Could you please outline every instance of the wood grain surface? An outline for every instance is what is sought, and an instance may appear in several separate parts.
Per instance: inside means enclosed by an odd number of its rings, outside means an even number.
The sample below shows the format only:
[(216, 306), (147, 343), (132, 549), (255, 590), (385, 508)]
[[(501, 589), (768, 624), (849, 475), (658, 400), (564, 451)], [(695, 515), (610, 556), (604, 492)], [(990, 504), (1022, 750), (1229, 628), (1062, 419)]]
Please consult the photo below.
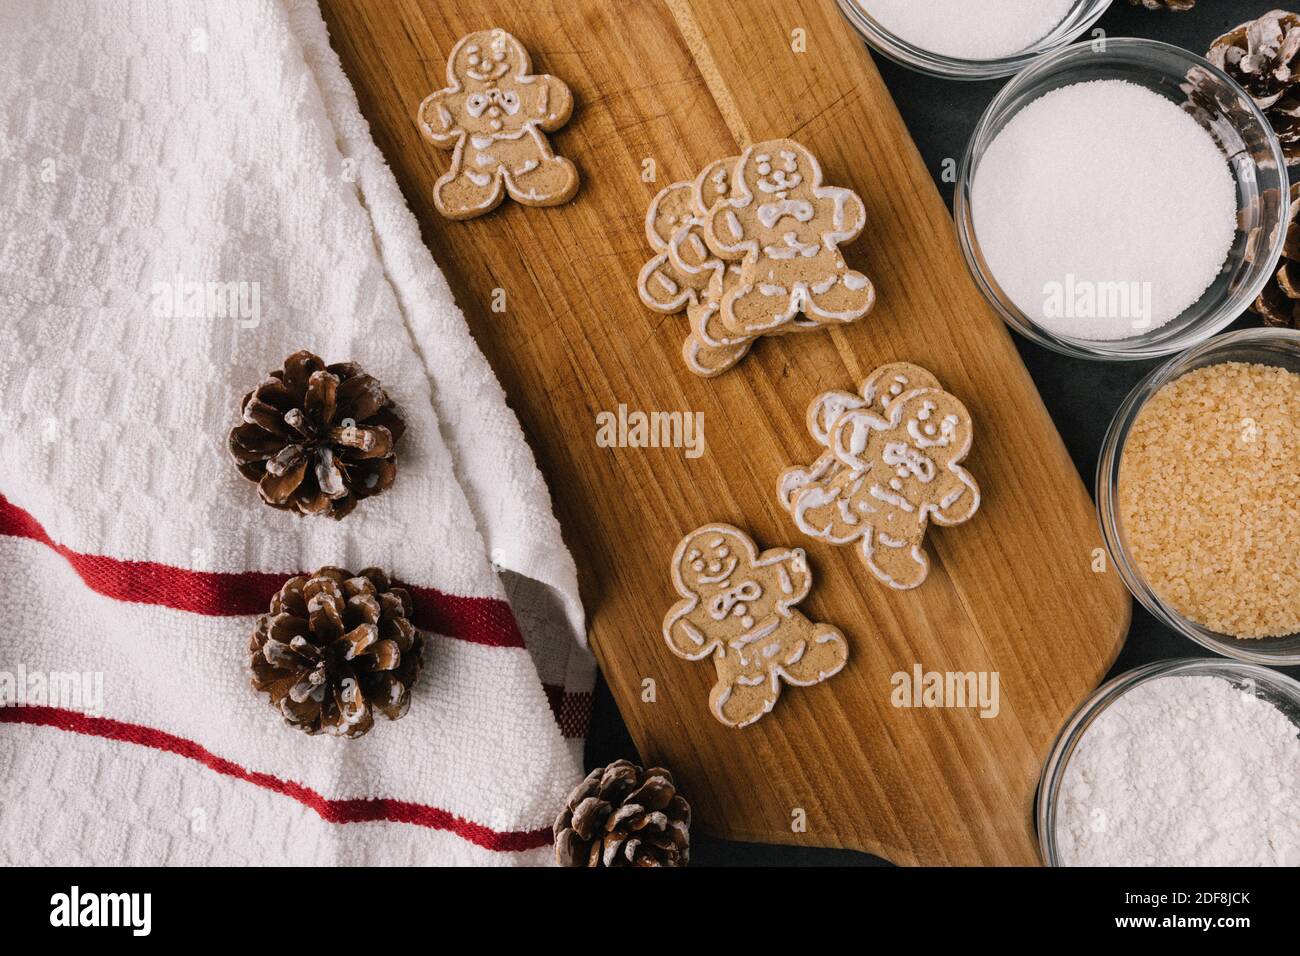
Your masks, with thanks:
[[(672, 767), (696, 809), (697, 827), (727, 838), (862, 849), (901, 864), (1029, 864), (1037, 861), (1031, 807), (1038, 773), (1059, 725), (1108, 670), (1126, 634), (1131, 604), (1117, 576), (1091, 570), (1100, 541), (1090, 500), (1002, 324), (981, 299), (962, 262), (950, 218), (869, 55), (828, 0), (322, 0), (331, 35), (374, 133), (537, 454), (579, 569), (592, 646), (643, 758)], [(708, 382), (687, 372), (680, 355), (686, 318), (653, 314), (638, 301), (634, 278), (650, 252), (643, 234), (644, 210), (656, 190), (751, 142), (782, 136), (798, 138), (821, 158), (829, 183), (853, 187), (866, 200), (868, 228), (844, 253), (879, 287), (879, 305), (865, 321), (843, 329), (763, 340), (737, 369)], [(852, 388), (879, 364), (896, 359), (924, 364), (973, 411), (977, 438), (968, 465), (983, 487), (984, 504), (973, 522), (929, 533), (934, 570), (919, 590), (895, 593), (875, 582), (852, 551), (803, 538), (774, 497), (780, 470), (816, 457), (803, 420), (809, 400), (822, 390)], [(801, 610), (846, 632), (852, 651), (846, 670), (817, 688), (787, 688), (773, 713), (743, 731), (723, 728), (705, 710), (714, 668), (673, 657), (660, 635), (661, 618), (676, 598), (669, 576), (670, 555), (685, 533), (711, 520), (747, 528), (762, 547), (803, 546), (816, 582)], [(450, 158), (421, 139), (413, 117), (420, 101), (444, 83), (445, 57), (460, 35), (495, 25), (515, 33), (533, 54), (534, 69), (564, 78), (577, 98), (574, 119), (550, 139), (556, 151), (578, 163), (584, 182), (574, 202), (550, 210), (511, 204), (475, 222), (447, 222), (434, 211), (430, 190)], [(920, 663), (925, 670), (998, 672), (1001, 696), (999, 716), (983, 720), (971, 709), (895, 709), (890, 676)], [(600, 448), (595, 417), (622, 404), (634, 410), (704, 412), (706, 454), (691, 461), (678, 449)], [(507, 311), (491, 311), (494, 289), (506, 290)], [(646, 159), (654, 159), (657, 182), (641, 180)], [(792, 48), (795, 29), (805, 30), (806, 53)], [(644, 680), (655, 681), (656, 701), (643, 702)]]

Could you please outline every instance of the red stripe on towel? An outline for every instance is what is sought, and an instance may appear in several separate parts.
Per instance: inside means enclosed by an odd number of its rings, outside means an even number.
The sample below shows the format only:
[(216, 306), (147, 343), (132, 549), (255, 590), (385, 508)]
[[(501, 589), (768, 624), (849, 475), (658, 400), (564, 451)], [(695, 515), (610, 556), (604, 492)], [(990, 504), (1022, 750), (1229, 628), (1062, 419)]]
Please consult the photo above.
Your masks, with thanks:
[[(91, 590), (115, 600), (159, 606), (209, 616), (259, 615), (267, 610), (272, 596), (292, 574), (201, 572), (144, 561), (125, 560), (77, 552), (54, 541), (32, 515), (0, 494), (0, 535), (37, 541), (63, 557)], [(487, 646), (522, 648), (526, 646), (508, 603), (497, 599), (449, 595), (433, 588), (408, 586), (414, 601), (414, 623), (422, 629), (467, 642)], [(542, 684), (565, 737), (585, 738), (592, 704), (591, 693), (568, 693), (561, 686)]]
[[(52, 540), (36, 519), (0, 494), (0, 535), (29, 539), (45, 545), (63, 557), (91, 589), (114, 600), (160, 606), (208, 616), (255, 615), (265, 613), (274, 594), (292, 574), (257, 572), (201, 572), (144, 561), (124, 560), (76, 552)], [(480, 645), (521, 648), (525, 645), (509, 604), (499, 599), (450, 595), (433, 588), (410, 586), (415, 605), (414, 622), (419, 628)]]
[(247, 782), (298, 801), (330, 823), (377, 822), (406, 823), (450, 832), (481, 847), (495, 851), (520, 852), (544, 846), (552, 841), (549, 827), (528, 831), (496, 831), (436, 807), (386, 798), (330, 799), (303, 785), (264, 773), (249, 770), (214, 754), (195, 742), (152, 728), (45, 706), (18, 707), (0, 707), (0, 722), (41, 726), (143, 746), (175, 754), (195, 761), (221, 774)]

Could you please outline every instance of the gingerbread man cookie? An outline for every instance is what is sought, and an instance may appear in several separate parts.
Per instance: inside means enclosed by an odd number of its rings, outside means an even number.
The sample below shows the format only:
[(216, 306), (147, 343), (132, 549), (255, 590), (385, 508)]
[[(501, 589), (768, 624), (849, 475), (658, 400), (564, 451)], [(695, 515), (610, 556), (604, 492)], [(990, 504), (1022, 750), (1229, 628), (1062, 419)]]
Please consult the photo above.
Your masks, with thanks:
[[(672, 183), (653, 198), (646, 216), (646, 235), (655, 254), (645, 265), (638, 276), (638, 292), (644, 304), (666, 315), (686, 310), (690, 328), (682, 350), (684, 361), (695, 374), (709, 378), (732, 368), (746, 356), (758, 334), (736, 333), (721, 320), (720, 309), (724, 296), (745, 280), (742, 261), (725, 262), (711, 251), (704, 237), (704, 225), (709, 209), (731, 193), (732, 172), (739, 158), (734, 156), (709, 163), (694, 180)], [(821, 329), (822, 322), (800, 316), (778, 329), (777, 333)]]
[(694, 531), (680, 543), (673, 557), (673, 581), (682, 598), (667, 614), (662, 632), (673, 653), (692, 661), (712, 656), (718, 680), (709, 697), (709, 709), (720, 722), (731, 727), (745, 727), (771, 710), (780, 695), (782, 681), (797, 686), (811, 686), (841, 671), (849, 652), (843, 633), (832, 626), (811, 621), (794, 608), (810, 592), (812, 577), (802, 549), (773, 549), (759, 553), (751, 537), (727, 524), (709, 524)]
[(973, 428), (970, 414), (960, 400), (943, 390), (931, 374), (914, 366), (900, 364), (881, 367), (863, 385), (860, 396), (829, 392), (815, 399), (809, 413), (810, 430), (819, 441), (824, 434), (827, 451), (809, 468), (787, 470), (778, 482), (778, 494), (801, 530), (815, 538), (837, 544), (859, 543), (862, 560), (877, 578), (897, 590), (916, 588), (927, 578), (930, 562), (922, 544), (929, 522), (952, 526), (969, 520), (979, 508), (980, 491), (973, 477), (961, 464), (972, 446)]
[(531, 74), (530, 56), (516, 38), (502, 29), (492, 29), (469, 34), (456, 44), (447, 63), (447, 87), (428, 96), (419, 107), (418, 122), (423, 136), (439, 148), (454, 150), (450, 169), (434, 184), (434, 203), (441, 213), (451, 219), (467, 219), (492, 211), (507, 194), (516, 201), (531, 206), (553, 206), (567, 201), (578, 191), (578, 172), (569, 160), (553, 155), (545, 133), (556, 131), (570, 119), (574, 100), (566, 84), (552, 76)]
[(724, 296), (721, 305), (722, 321), (736, 334), (754, 335), (774, 331), (792, 322), (799, 313), (821, 323), (848, 323), (867, 315), (875, 301), (874, 287), (866, 276), (847, 267), (838, 246), (857, 237), (865, 225), (865, 208), (859, 196), (847, 189), (824, 185), (821, 167), (813, 155), (796, 141), (785, 139), (762, 142), (747, 149), (736, 163), (728, 196), (713, 204), (705, 219), (704, 236), (709, 248), (723, 260), (744, 262), (744, 280)]

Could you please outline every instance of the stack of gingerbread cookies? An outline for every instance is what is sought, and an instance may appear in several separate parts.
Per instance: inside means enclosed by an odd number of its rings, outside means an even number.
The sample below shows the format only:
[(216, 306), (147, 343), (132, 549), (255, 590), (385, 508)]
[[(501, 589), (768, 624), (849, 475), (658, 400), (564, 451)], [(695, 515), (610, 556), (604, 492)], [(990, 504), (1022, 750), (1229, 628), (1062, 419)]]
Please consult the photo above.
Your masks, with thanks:
[(855, 321), (871, 311), (876, 293), (868, 277), (847, 267), (838, 246), (857, 238), (865, 225), (865, 208), (860, 197), (848, 189), (825, 185), (819, 161), (804, 147), (791, 139), (756, 143), (739, 156), (711, 162), (693, 180), (670, 184), (653, 199), (646, 217), (646, 234), (655, 253), (641, 271), (637, 285), (643, 302), (665, 315), (686, 311), (691, 325), (682, 351), (686, 364), (698, 375), (712, 377), (736, 366), (759, 336), (806, 331)]

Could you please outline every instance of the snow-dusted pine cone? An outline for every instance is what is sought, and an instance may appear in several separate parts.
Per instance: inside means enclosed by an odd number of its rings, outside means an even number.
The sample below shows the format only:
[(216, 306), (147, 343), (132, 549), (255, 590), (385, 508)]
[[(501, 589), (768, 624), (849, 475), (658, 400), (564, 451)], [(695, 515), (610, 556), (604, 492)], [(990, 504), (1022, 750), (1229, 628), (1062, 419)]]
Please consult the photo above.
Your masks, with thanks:
[(1266, 115), (1281, 141), (1288, 166), (1300, 165), (1300, 15), (1276, 9), (1235, 28), (1214, 41), (1208, 53), (1208, 59), (1238, 82)]
[(405, 429), (402, 417), (377, 380), (353, 363), (326, 364), (310, 352), (298, 351), (244, 398), (241, 407), (242, 422), (229, 433), (228, 447), (242, 475), (256, 482), (264, 503), (301, 514), (327, 514), (338, 520), (352, 511), (359, 499), (381, 493), (391, 485), (396, 474), (395, 449)]
[(269, 613), (259, 617), (249, 645), (253, 689), (266, 692), (289, 724), (309, 734), (323, 733), (359, 738), (373, 728), (375, 711), (395, 721), (408, 711), (411, 687), (419, 674), (424, 638), (411, 622), (412, 600), (407, 590), (392, 586), (385, 572), (374, 567), (355, 574), (337, 567), (323, 567), (310, 576), (290, 578), (273, 598)]
[(689, 860), (689, 830), (691, 814), (688, 802), (677, 792), (670, 772), (662, 768), (644, 769), (626, 760), (620, 760), (591, 772), (569, 796), (553, 827), (558, 864), (565, 867), (686, 866)]
[(1290, 202), (1286, 224), (1286, 238), (1281, 259), (1272, 280), (1265, 287), (1253, 305), (1252, 310), (1261, 316), (1267, 325), (1281, 328), (1300, 329), (1300, 184), (1293, 184), (1290, 193)]

